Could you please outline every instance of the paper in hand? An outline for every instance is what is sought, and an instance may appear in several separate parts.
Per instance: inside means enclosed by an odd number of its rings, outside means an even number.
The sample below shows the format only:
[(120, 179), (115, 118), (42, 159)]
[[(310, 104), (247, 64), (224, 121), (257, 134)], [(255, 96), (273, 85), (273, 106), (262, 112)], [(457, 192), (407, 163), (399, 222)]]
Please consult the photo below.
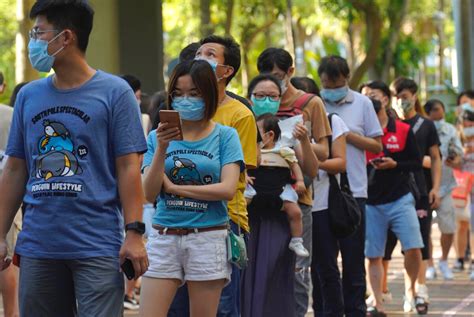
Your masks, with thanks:
[(293, 148), (294, 147), (299, 143), (297, 139), (293, 136), (293, 132), (295, 128), (298, 123), (303, 123), (303, 115), (299, 115), (280, 121), (278, 124), (280, 128), (281, 132), (281, 136), (279, 144), (282, 147), (289, 147)]

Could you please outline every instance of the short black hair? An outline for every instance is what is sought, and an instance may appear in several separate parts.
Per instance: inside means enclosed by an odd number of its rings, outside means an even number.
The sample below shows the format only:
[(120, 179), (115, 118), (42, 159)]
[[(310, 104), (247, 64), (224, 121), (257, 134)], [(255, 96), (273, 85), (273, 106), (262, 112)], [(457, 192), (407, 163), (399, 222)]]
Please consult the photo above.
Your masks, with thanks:
[(194, 59), (198, 50), (200, 46), (200, 43), (198, 42), (193, 42), (182, 49), (179, 55), (179, 62), (182, 62), (192, 60)]
[(259, 56), (257, 62), (257, 67), (259, 72), (262, 73), (271, 72), (274, 68), (276, 66), (283, 71), (286, 72), (293, 66), (293, 59), (291, 55), (285, 50), (281, 48), (275, 48), (271, 47), (273, 48), (268, 48), (263, 51)]
[(134, 93), (141, 89), (141, 82), (136, 76), (128, 74), (123, 75), (119, 76), (126, 81), (132, 89)]
[(375, 112), (378, 114), (382, 108), (382, 105), (380, 101), (372, 98), (370, 98), (371, 101), (373, 105)]
[(365, 86), (372, 89), (376, 89), (381, 91), (387, 98), (391, 98), (391, 93), (390, 89), (388, 85), (382, 81), (378, 80), (374, 80), (365, 84)]
[(338, 79), (341, 75), (345, 78), (348, 78), (350, 74), (350, 70), (347, 61), (343, 58), (339, 56), (334, 55), (330, 55), (322, 58), (320, 64), (318, 68), (318, 75), (321, 77), (322, 74), (326, 74), (329, 80), (334, 81)]
[(416, 82), (412, 79), (404, 77), (399, 77), (392, 82), (392, 87), (396, 95), (400, 93), (404, 90), (409, 90), (412, 94), (416, 94), (418, 91), (418, 86)]
[(44, 15), (49, 23), (53, 24), (59, 31), (66, 29), (70, 29), (77, 35), (77, 45), (80, 51), (85, 53), (88, 45), (90, 33), (92, 32), (94, 11), (87, 0), (37, 0), (32, 7), (29, 15), (31, 19), (35, 19), (38, 15)]
[(460, 102), (461, 98), (465, 96), (469, 98), (470, 99), (474, 99), (474, 90), (466, 90), (462, 92), (458, 95), (457, 100), (457, 105), (460, 105)]
[(304, 91), (308, 93), (314, 94), (320, 97), (320, 90), (318, 86), (315, 81), (311, 78), (307, 77), (294, 77), (290, 79), (291, 84), (296, 88)]
[(214, 116), (217, 110), (218, 104), (218, 93), (217, 80), (213, 69), (207, 61), (199, 60), (193, 60), (180, 63), (175, 67), (169, 81), (168, 88), (168, 96), (167, 103), (169, 108), (172, 104), (171, 94), (175, 89), (178, 79), (183, 76), (188, 75), (191, 77), (194, 84), (201, 95), (206, 107), (204, 117), (207, 120), (211, 120)]
[(274, 132), (274, 141), (275, 143), (279, 139), (281, 135), (281, 131), (279, 126), (278, 123), (280, 121), (278, 117), (277, 116), (270, 113), (266, 113), (266, 114), (261, 115), (255, 120), (258, 122), (263, 121), (263, 128), (264, 132), (270, 132), (270, 131)]
[(268, 73), (265, 73), (258, 75), (251, 80), (248, 87), (248, 91), (247, 95), (249, 100), (253, 91), (257, 85), (259, 83), (263, 81), (270, 81), (274, 83), (278, 88), (280, 95), (282, 94), (280, 83), (278, 79), (274, 76)]
[(29, 82), (23, 82), (18, 84), (13, 88), (12, 94), (10, 98), (9, 105), (12, 107), (14, 107), (17, 97), (18, 94), (22, 87), (24, 87)]
[(232, 75), (227, 78), (226, 84), (230, 82), (235, 76), (240, 68), (241, 63), (241, 59), (240, 46), (232, 37), (223, 37), (215, 35), (211, 35), (204, 38), (200, 41), (200, 45), (208, 43), (216, 43), (224, 46), (224, 64), (233, 67), (234, 71)]
[(424, 106), (424, 109), (427, 114), (429, 114), (433, 109), (436, 105), (440, 105), (443, 109), (444, 112), (445, 110), (445, 106), (442, 101), (441, 101), (437, 99), (429, 99)]
[(0, 72), (0, 85), (3, 85), (4, 81), (4, 76), (2, 72)]

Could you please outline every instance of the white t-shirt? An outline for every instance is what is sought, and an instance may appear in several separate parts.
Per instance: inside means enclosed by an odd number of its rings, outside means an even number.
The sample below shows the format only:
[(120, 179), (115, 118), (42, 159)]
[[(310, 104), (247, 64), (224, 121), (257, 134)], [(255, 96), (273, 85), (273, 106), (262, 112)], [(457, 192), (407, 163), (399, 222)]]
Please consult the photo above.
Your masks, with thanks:
[(0, 104), (0, 174), (3, 169), (7, 159), (5, 152), (6, 147), (8, 139), (13, 113), (13, 108), (6, 105)]
[[(328, 209), (329, 182), (329, 178), (327, 172), (319, 168), (318, 176), (314, 179), (313, 184), (314, 195), (312, 211), (314, 212)], [(348, 133), (349, 129), (342, 119), (337, 115), (333, 115), (331, 119), (332, 121), (332, 140), (333, 144), (339, 137)], [(339, 181), (339, 174), (337, 177)]]
[[(350, 131), (359, 135), (371, 138), (374, 138), (383, 136), (383, 132), (379, 122), (372, 103), (369, 98), (357, 92), (350, 90), (346, 97), (341, 101), (336, 104), (331, 102), (325, 101), (325, 105), (327, 113), (337, 113), (344, 121)], [(354, 146), (348, 143), (346, 149), (346, 154), (349, 159), (346, 163), (349, 184), (355, 198), (367, 198), (367, 191), (368, 183), (367, 176), (365, 151)]]

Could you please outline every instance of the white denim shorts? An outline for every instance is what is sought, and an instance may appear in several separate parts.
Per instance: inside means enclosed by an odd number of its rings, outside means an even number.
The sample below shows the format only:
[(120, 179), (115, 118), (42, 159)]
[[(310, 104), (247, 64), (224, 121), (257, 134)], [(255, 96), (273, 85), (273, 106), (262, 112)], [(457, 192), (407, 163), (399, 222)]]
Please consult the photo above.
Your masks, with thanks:
[(143, 275), (150, 278), (179, 279), (184, 284), (185, 281), (207, 281), (225, 279), (226, 283), (230, 282), (231, 272), (231, 266), (227, 259), (227, 246), (226, 239), (228, 234), (227, 230), (221, 230), (193, 233), (181, 236), (177, 235), (173, 235), (159, 234), (156, 229), (152, 229), (147, 242), (147, 249), (149, 261), (148, 271)]

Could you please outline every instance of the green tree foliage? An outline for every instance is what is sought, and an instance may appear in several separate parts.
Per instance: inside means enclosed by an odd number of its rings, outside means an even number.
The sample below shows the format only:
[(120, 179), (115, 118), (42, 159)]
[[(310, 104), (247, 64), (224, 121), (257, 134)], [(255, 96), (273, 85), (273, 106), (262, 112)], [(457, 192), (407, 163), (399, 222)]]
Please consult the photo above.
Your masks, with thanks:
[(7, 84), (7, 88), (3, 95), (0, 95), (0, 103), (8, 104), (11, 92), (15, 85), (15, 38), (17, 30), (16, 17), (16, 0), (2, 0), (0, 4), (0, 70), (4, 75)]

